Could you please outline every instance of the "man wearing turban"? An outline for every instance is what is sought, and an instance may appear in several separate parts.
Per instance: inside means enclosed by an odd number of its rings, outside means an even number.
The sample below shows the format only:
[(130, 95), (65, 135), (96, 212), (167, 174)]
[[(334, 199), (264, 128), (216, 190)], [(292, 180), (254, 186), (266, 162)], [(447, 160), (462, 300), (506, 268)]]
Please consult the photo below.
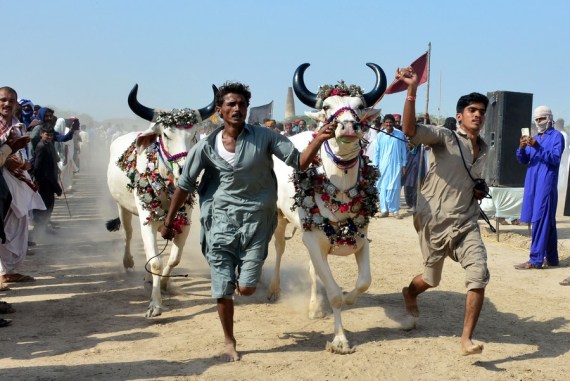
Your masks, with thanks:
[(534, 119), (538, 132), (534, 137), (522, 136), (516, 154), (517, 159), (520, 163), (528, 166), (525, 179), (523, 202), (520, 221), (532, 224), (530, 257), (527, 262), (515, 265), (518, 270), (539, 269), (545, 266), (557, 266), (559, 262), (557, 246), (557, 233), (555, 217), (558, 198), (558, 192), (557, 188), (559, 168), (564, 147), (564, 136), (554, 128), (554, 121), (551, 109), (546, 106), (539, 106), (534, 111)]

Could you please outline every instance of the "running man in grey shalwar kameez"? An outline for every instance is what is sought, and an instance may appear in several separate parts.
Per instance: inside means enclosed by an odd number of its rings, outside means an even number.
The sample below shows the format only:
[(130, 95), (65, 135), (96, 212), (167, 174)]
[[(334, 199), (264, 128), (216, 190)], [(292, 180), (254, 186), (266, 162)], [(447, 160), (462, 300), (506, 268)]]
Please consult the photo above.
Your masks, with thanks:
[[(216, 111), (224, 121), (224, 125), (195, 145), (189, 153), (161, 233), (164, 238), (173, 238), (172, 222), (176, 212), (186, 199), (194, 190), (198, 191), (201, 215), (201, 238), (202, 250), (211, 268), (212, 296), (217, 299), (217, 309), (225, 336), (224, 359), (228, 361), (239, 360), (233, 329), (234, 306), (232, 297), (235, 291), (242, 295), (248, 296), (254, 293), (261, 274), (261, 268), (268, 252), (268, 246), (277, 223), (277, 183), (273, 168), (273, 155), (296, 169), (304, 170), (308, 167), (324, 141), (334, 136), (334, 128), (324, 125), (304, 152), (300, 153), (287, 138), (267, 128), (244, 124), (251, 95), (247, 86), (239, 83), (225, 83), (216, 94)], [(199, 186), (195, 183), (203, 170)]]

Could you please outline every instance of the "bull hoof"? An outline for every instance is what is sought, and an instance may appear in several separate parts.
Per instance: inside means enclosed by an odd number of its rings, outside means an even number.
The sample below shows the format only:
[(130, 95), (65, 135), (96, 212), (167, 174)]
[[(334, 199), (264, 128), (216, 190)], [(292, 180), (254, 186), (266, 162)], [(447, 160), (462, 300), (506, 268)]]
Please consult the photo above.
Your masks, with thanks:
[(351, 354), (355, 352), (356, 348), (357, 347), (350, 347), (348, 341), (338, 340), (338, 342), (335, 338), (332, 343), (327, 341), (325, 349), (329, 352), (336, 354)]
[(123, 261), (123, 265), (125, 269), (130, 269), (134, 267), (134, 261), (133, 257), (128, 257), (130, 258), (124, 258)]
[(162, 308), (158, 307), (149, 307), (145, 315), (146, 318), (151, 318), (155, 317), (160, 316), (162, 312)]
[(276, 291), (272, 291), (267, 293), (267, 300), (271, 302), (275, 302), (279, 299), (280, 295), (280, 290)]

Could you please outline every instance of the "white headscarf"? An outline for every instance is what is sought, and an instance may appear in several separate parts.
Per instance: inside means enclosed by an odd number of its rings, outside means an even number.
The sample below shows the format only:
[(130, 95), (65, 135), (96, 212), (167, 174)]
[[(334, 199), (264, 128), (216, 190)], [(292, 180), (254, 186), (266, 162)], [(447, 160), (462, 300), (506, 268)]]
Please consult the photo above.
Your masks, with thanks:
[[(534, 120), (537, 127), (539, 133), (543, 133), (546, 129), (553, 126), (553, 115), (551, 109), (547, 106), (538, 106), (534, 111)], [(541, 121), (540, 123), (536, 121), (537, 118), (541, 118), (544, 117), (547, 119)]]

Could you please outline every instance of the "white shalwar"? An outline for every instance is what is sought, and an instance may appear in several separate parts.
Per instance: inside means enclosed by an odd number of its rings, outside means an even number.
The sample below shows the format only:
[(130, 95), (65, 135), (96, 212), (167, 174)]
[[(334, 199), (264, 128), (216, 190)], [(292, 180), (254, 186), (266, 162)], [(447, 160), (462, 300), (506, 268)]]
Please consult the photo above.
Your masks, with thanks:
[[(20, 180), (15, 177), (6, 169), (2, 168), (4, 178), (12, 195), (12, 201), (8, 212), (4, 220), (5, 226), (6, 242), (0, 245), (0, 275), (14, 272), (16, 268), (24, 259), (26, 255), (28, 246), (28, 212), (33, 209), (45, 210), (46, 208), (39, 193), (32, 190), (25, 182)], [(29, 178), (28, 172), (24, 171), (24, 175)]]

